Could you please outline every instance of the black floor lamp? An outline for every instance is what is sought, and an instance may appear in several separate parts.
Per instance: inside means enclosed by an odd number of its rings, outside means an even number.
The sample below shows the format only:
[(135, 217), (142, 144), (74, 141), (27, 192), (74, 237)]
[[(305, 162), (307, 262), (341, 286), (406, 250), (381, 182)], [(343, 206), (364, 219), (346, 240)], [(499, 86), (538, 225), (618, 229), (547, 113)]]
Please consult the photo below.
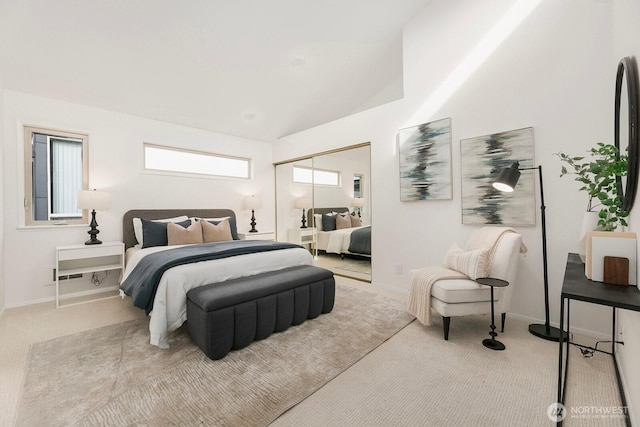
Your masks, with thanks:
[[(521, 174), (520, 171), (525, 170), (538, 170), (539, 177), (542, 238), (543, 264), (544, 291), (545, 297), (545, 324), (530, 324), (529, 329), (530, 333), (538, 337), (548, 340), (559, 342), (562, 333), (560, 329), (550, 326), (549, 313), (548, 267), (547, 262), (546, 228), (545, 211), (542, 171), (542, 166), (523, 168), (519, 168), (519, 162), (515, 162), (509, 167), (503, 169), (493, 183), (493, 187), (500, 191), (507, 192), (513, 192)], [(567, 334), (564, 332), (563, 341), (567, 340)]]

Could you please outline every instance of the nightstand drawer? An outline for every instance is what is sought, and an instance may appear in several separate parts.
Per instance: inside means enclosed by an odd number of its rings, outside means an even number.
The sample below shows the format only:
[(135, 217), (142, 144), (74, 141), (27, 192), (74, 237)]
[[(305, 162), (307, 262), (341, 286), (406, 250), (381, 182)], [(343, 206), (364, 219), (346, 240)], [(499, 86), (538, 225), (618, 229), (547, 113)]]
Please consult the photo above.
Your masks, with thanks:
[(296, 228), (288, 230), (288, 242), (303, 245), (311, 244), (317, 237), (315, 228)]
[(64, 247), (57, 247), (58, 260), (63, 261), (87, 258), (102, 257), (116, 255), (121, 255), (123, 252), (123, 243), (117, 242), (113, 244), (104, 243), (100, 245), (86, 245), (83, 247), (76, 246)]
[(275, 239), (275, 233), (273, 232), (256, 232), (254, 233), (248, 232), (244, 233), (238, 233), (238, 237), (242, 240), (269, 240), (274, 241)]

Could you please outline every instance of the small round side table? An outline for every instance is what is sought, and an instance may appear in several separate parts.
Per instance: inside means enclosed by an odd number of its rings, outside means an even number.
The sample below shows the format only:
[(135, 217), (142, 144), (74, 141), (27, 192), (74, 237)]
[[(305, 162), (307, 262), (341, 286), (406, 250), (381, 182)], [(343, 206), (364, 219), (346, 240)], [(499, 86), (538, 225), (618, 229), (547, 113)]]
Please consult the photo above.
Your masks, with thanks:
[(494, 287), (505, 287), (510, 284), (506, 281), (501, 279), (495, 278), (487, 277), (485, 278), (478, 278), (475, 280), (477, 283), (491, 287), (491, 324), (490, 339), (484, 339), (482, 342), (484, 346), (493, 350), (505, 350), (505, 345), (501, 342), (494, 338), (498, 335), (495, 331), (494, 312)]

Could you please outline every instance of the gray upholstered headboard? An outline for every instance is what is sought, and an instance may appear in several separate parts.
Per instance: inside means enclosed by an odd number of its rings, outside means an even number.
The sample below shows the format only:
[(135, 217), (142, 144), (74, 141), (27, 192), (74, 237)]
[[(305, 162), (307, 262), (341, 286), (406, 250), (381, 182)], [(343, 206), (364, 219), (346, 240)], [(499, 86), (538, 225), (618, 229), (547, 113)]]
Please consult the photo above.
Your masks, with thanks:
[(228, 216), (235, 219), (235, 211), (228, 209), (138, 209), (127, 211), (123, 217), (123, 241), (126, 249), (135, 246), (137, 243), (134, 232), (133, 225), (133, 218), (142, 218), (150, 220), (157, 219), (170, 218), (185, 215), (189, 217), (212, 218), (226, 217)]
[(325, 208), (313, 208), (309, 209), (308, 214), (307, 220), (310, 227), (315, 227), (315, 219), (314, 214), (327, 214), (333, 212), (343, 213), (350, 210), (346, 207), (329, 207)]

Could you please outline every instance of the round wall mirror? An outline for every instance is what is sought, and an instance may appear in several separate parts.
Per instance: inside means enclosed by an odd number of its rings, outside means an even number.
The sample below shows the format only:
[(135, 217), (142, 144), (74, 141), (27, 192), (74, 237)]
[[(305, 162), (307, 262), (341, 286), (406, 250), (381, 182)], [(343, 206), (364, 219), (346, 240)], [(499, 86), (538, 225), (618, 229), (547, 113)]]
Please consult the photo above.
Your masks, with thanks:
[[(628, 157), (628, 166), (626, 179), (618, 182), (619, 191), (623, 193), (622, 211), (630, 211), (634, 203), (637, 188), (638, 176), (638, 91), (637, 72), (634, 60), (630, 57), (625, 57), (619, 62), (616, 76), (614, 134), (614, 144), (622, 153), (626, 150)], [(627, 146), (621, 145), (625, 140), (629, 142)]]

